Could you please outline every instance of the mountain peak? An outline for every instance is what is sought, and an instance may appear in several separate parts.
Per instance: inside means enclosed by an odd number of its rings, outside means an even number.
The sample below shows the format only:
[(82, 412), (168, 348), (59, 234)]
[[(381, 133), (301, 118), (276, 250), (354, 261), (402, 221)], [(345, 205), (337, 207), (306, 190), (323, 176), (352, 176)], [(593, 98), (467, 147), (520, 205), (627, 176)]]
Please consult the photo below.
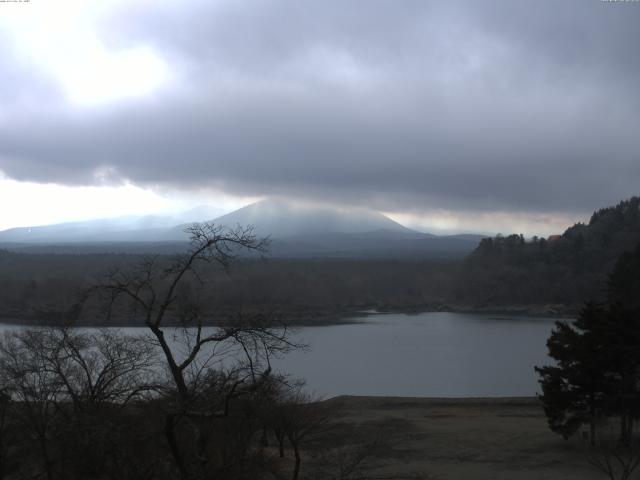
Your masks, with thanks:
[(384, 230), (388, 230), (407, 233), (412, 231), (378, 212), (361, 208), (296, 203), (281, 199), (266, 199), (246, 206), (228, 214), (215, 219), (214, 223), (232, 227), (239, 225), (251, 225), (255, 228), (258, 235), (270, 235), (276, 238), (283, 237), (332, 233), (360, 233)]

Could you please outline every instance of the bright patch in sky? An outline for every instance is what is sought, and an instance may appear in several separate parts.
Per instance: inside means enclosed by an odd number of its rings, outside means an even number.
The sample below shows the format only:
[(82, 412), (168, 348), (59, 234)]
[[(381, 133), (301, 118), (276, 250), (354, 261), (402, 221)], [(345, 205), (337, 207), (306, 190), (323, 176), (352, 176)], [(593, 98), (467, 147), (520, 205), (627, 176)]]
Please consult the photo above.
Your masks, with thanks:
[(102, 8), (106, 9), (117, 1), (87, 2), (72, 0), (41, 1), (35, 0), (29, 3), (6, 4), (9, 8), (4, 8), (0, 20), (0, 29), (5, 30), (13, 40), (15, 49), (24, 63), (56, 81), (67, 100), (77, 105), (91, 106), (105, 104), (124, 99), (150, 95), (169, 80), (169, 67), (156, 51), (146, 45), (128, 45), (110, 49), (96, 33), (95, 25)]
[(4, 177), (0, 174), (0, 204), (2, 208), (0, 216), (0, 230), (22, 226), (31, 226), (79, 220), (129, 215), (159, 213), (173, 207), (172, 202), (151, 191), (129, 184), (118, 186), (105, 186), (75, 187), (17, 181)]
[(95, 45), (93, 52), (86, 52), (86, 61), (74, 63), (67, 69), (58, 69), (59, 79), (63, 86), (68, 99), (75, 103), (83, 105), (90, 105), (105, 103), (130, 97), (138, 97), (151, 93), (162, 84), (167, 76), (167, 68), (163, 61), (159, 58), (147, 47), (142, 47), (115, 53), (109, 52)]
[(521, 233), (527, 236), (547, 236), (555, 234), (561, 234), (570, 226), (579, 221), (585, 222), (589, 220), (566, 214), (507, 212), (468, 212), (437, 210), (432, 212), (410, 213), (395, 212), (385, 213), (392, 219), (410, 228), (425, 232), (441, 235), (468, 233), (476, 233), (489, 235)]

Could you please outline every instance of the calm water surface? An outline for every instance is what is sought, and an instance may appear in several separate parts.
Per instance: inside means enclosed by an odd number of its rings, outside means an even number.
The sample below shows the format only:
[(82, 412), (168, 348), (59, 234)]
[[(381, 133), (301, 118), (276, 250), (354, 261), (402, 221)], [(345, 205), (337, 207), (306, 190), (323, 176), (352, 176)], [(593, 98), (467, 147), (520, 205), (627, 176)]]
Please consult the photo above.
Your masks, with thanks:
[(516, 316), (495, 316), (439, 312), (430, 312), (416, 315), (392, 314), (374, 315), (361, 318), (364, 323), (330, 326), (301, 328), (296, 334), (311, 347), (308, 352), (295, 352), (275, 363), (281, 370), (306, 379), (309, 389), (325, 396), (347, 394), (449, 397), (533, 395), (539, 391), (534, 366), (548, 363), (546, 341), (553, 326), (554, 319)]
[[(339, 395), (379, 395), (449, 397), (533, 395), (539, 391), (534, 366), (548, 363), (546, 341), (553, 326), (554, 319), (517, 316), (496, 316), (439, 312), (430, 312), (415, 315), (395, 314), (381, 314), (352, 318), (356, 323), (338, 325), (300, 328), (295, 331), (296, 339), (309, 345), (308, 350), (295, 352), (273, 362), (274, 368), (293, 377), (306, 379), (308, 389), (323, 397)], [(133, 334), (145, 334), (146, 328), (127, 328)], [(2, 325), (0, 331), (18, 329), (22, 327)]]

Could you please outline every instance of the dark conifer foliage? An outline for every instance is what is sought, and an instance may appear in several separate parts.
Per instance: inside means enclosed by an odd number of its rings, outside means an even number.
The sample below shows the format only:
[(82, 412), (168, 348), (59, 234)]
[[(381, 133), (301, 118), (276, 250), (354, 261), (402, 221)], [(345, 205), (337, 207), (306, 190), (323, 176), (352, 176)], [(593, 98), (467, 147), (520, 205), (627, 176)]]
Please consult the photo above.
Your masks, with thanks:
[(555, 366), (537, 367), (543, 392), (541, 398), (551, 429), (567, 438), (572, 435), (584, 424), (590, 424), (591, 443), (595, 442), (597, 419), (618, 417), (620, 421), (620, 439), (625, 445), (631, 441), (634, 420), (640, 417), (640, 307), (638, 300), (640, 284), (640, 243), (633, 252), (626, 252), (621, 256), (609, 278), (606, 302), (600, 305), (592, 302), (587, 303), (573, 323), (558, 322), (547, 343), (549, 354), (556, 362)]
[(556, 366), (536, 367), (536, 371), (540, 374), (542, 391), (541, 397), (551, 430), (567, 438), (571, 436), (584, 424), (590, 424), (590, 442), (595, 443), (596, 425), (597, 418), (602, 416), (605, 400), (610, 394), (605, 365), (601, 333), (605, 326), (603, 309), (594, 303), (587, 303), (576, 321), (571, 324), (558, 321), (547, 343), (550, 356), (556, 360)]

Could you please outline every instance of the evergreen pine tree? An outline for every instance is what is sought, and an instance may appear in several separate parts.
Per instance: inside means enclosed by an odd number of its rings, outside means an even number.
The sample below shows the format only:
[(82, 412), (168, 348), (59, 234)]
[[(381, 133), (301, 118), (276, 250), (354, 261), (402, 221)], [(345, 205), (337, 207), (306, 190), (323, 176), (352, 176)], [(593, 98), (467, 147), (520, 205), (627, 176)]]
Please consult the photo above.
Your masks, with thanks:
[(590, 442), (595, 443), (597, 419), (603, 414), (610, 388), (603, 359), (604, 348), (600, 331), (604, 326), (605, 313), (601, 307), (593, 303), (587, 303), (580, 313), (578, 319), (572, 323), (557, 322), (547, 343), (550, 356), (556, 360), (556, 366), (535, 367), (541, 377), (540, 382), (542, 390), (541, 399), (551, 430), (567, 438), (571, 436), (584, 424), (590, 424)]
[(549, 354), (556, 362), (555, 366), (535, 367), (539, 374), (542, 391), (541, 399), (551, 430), (567, 438), (572, 435), (584, 424), (590, 424), (590, 443), (595, 443), (597, 419), (603, 417), (620, 417), (620, 439), (625, 445), (631, 441), (634, 419), (640, 418), (640, 244), (634, 252), (622, 254), (608, 280), (607, 304), (603, 305), (587, 302), (576, 320), (570, 323), (557, 322), (547, 343)]

